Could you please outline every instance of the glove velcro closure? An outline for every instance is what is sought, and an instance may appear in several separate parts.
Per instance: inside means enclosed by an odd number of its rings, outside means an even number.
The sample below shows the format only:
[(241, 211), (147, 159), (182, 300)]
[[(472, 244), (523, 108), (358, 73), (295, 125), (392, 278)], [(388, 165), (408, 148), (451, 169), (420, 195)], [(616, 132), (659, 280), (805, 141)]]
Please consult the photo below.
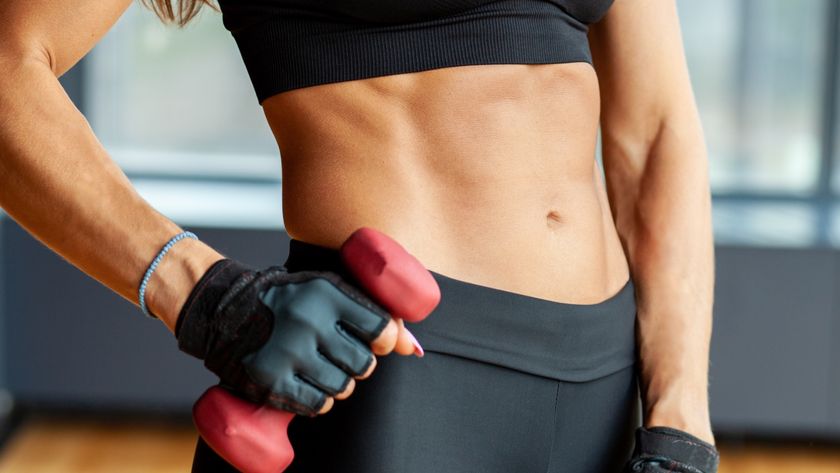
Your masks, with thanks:
[(233, 259), (225, 258), (214, 263), (199, 280), (191, 291), (179, 314), (175, 329), (175, 335), (178, 340), (179, 349), (200, 359), (205, 359), (209, 346), (209, 336), (211, 332), (211, 325), (215, 316), (220, 302), (233, 283), (242, 276), (253, 272), (250, 268)]
[(657, 426), (648, 428), (640, 427), (636, 430), (636, 442), (633, 455), (632, 468), (637, 472), (646, 461), (673, 461), (679, 463), (687, 473), (716, 473), (719, 463), (719, 453), (714, 446), (686, 432), (668, 427)]

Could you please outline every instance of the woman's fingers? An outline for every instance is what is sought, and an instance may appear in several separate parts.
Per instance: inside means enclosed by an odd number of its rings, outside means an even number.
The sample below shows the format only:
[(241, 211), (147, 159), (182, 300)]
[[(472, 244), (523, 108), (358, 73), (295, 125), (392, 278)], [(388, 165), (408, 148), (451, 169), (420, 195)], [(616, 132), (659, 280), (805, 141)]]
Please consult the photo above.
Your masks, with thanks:
[(331, 397), (327, 397), (325, 402), (323, 406), (318, 412), (319, 415), (327, 412), (333, 407), (334, 403), (334, 399)]
[(358, 379), (362, 380), (366, 379), (372, 374), (376, 367), (378, 362), (376, 358), (376, 356), (374, 356), (370, 366), (367, 371), (368, 372), (364, 373), (361, 377), (356, 377), (356, 379)]
[(397, 342), (400, 331), (398, 324), (395, 321), (395, 319), (391, 318), (386, 326), (382, 331), (378, 337), (371, 342), (371, 349), (374, 354), (382, 356), (389, 354), (394, 348)]
[(394, 351), (399, 354), (404, 355), (408, 355), (415, 354), (421, 357), (423, 352), (422, 348), (417, 348), (419, 343), (415, 346), (416, 339), (410, 333), (402, 319), (397, 319), (391, 318), (383, 331), (371, 344), (371, 349), (374, 354), (382, 356), (387, 355)]
[(397, 323), (399, 327), (399, 334), (394, 351), (402, 355), (411, 355), (415, 353), (415, 349), (410, 332), (406, 328), (403, 320), (399, 319)]
[[(345, 390), (332, 397), (327, 397), (324, 405), (318, 412), (319, 415), (324, 414), (331, 410), (335, 403), (335, 400), (342, 400), (348, 398), (354, 391), (356, 384), (356, 379), (351, 378)], [(363, 378), (355, 378), (358, 379), (363, 379), (371, 375), (376, 364), (376, 360), (374, 357), (374, 361)]]
[(345, 399), (351, 395), (356, 385), (356, 380), (351, 378), (349, 383), (345, 390), (334, 397), (337, 400), (341, 400)]
[[(386, 355), (392, 352), (403, 355), (414, 355), (422, 356), (422, 348), (418, 349), (415, 346), (416, 339), (412, 336), (406, 327), (402, 319), (391, 319), (383, 332), (371, 345), (372, 351), (377, 355)], [(369, 377), (375, 369), (377, 364), (377, 360), (375, 356), (367, 371), (361, 376), (352, 377), (345, 390), (332, 397), (328, 397), (319, 414), (323, 414), (332, 409), (336, 400), (342, 400), (348, 398), (354, 391), (356, 384), (356, 379), (363, 380)]]

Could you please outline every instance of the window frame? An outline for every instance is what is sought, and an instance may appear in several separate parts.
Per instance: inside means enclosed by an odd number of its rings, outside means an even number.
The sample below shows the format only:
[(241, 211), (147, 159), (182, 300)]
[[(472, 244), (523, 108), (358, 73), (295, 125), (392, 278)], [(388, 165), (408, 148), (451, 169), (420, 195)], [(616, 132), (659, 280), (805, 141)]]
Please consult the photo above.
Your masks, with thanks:
[[(794, 203), (807, 204), (816, 212), (817, 222), (815, 241), (808, 247), (824, 247), (837, 246), (838, 242), (833, 243), (832, 232), (832, 214), (835, 207), (840, 201), (838, 194), (832, 187), (835, 171), (835, 154), (840, 141), (837, 136), (839, 96), (837, 89), (840, 84), (838, 80), (838, 70), (840, 60), (840, 2), (828, 0), (826, 20), (828, 24), (826, 30), (826, 42), (824, 77), (822, 77), (823, 89), (821, 93), (823, 109), (819, 111), (821, 119), (819, 168), (813, 192), (801, 195), (782, 192), (736, 191), (723, 191), (713, 192), (713, 204), (742, 203)], [(743, 0), (745, 6), (756, 0)]]

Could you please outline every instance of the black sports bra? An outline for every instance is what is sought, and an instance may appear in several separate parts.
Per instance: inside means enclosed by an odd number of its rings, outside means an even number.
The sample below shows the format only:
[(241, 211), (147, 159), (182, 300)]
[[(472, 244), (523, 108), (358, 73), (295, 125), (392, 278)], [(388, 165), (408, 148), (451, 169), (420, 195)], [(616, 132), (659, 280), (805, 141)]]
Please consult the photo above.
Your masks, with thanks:
[(243, 0), (218, 0), (224, 26), (235, 39), (260, 104), (267, 98), (280, 92), (314, 85), (461, 65), (492, 64), (524, 64), (592, 62), (586, 34), (590, 25), (603, 17), (614, 0)]

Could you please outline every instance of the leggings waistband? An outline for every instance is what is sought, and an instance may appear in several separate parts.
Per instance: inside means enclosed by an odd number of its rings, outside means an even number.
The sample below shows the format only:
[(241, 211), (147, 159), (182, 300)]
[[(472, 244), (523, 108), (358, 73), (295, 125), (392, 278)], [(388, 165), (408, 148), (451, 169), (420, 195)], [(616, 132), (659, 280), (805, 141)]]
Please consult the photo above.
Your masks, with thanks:
[[(494, 364), (533, 374), (566, 381), (587, 381), (611, 374), (635, 363), (635, 332), (636, 302), (632, 278), (616, 293), (595, 305), (557, 302), (455, 279), (430, 270), (441, 289), (441, 302), (426, 319), (418, 323), (406, 323), (426, 351), (445, 353)], [(342, 267), (339, 250), (291, 239), (288, 257), (284, 265), (290, 271), (313, 270), (330, 270), (352, 279), (349, 273)]]

